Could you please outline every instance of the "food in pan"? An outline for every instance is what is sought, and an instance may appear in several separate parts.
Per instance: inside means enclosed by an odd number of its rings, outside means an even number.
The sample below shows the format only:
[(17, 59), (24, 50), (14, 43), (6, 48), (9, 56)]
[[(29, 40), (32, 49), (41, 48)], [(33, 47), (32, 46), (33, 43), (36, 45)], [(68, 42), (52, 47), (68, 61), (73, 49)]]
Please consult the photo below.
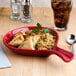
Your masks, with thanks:
[(41, 26), (38, 22), (37, 24), (37, 28), (36, 28), (32, 30), (30, 30), (26, 32), (20, 31), (14, 35), (10, 42), (8, 43), (9, 45), (17, 48), (26, 49), (39, 50), (46, 50), (53, 49), (56, 43), (56, 36), (53, 35), (51, 31), (47, 28), (46, 27), (43, 29), (41, 29)]

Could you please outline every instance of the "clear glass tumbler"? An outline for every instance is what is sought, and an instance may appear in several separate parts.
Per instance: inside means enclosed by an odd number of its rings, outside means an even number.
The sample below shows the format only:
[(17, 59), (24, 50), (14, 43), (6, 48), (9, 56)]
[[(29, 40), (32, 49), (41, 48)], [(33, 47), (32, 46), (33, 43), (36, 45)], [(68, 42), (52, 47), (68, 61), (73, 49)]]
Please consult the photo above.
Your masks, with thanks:
[(67, 29), (67, 25), (69, 20), (70, 13), (72, 8), (72, 0), (51, 0), (51, 4), (54, 14), (54, 19), (55, 27), (53, 27), (57, 30), (61, 30), (59, 31), (66, 30)]

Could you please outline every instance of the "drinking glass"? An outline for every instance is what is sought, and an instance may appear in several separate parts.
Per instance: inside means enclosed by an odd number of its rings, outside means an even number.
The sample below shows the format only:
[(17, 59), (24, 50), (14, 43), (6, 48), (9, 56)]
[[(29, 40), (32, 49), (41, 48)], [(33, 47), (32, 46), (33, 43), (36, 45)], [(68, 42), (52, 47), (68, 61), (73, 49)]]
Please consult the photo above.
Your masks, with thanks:
[(53, 11), (54, 15), (54, 19), (55, 27), (53, 27), (57, 30), (61, 30), (59, 31), (63, 30), (66, 30), (67, 29), (67, 25), (69, 20), (70, 14), (72, 7), (72, 0), (51, 0), (51, 4)]

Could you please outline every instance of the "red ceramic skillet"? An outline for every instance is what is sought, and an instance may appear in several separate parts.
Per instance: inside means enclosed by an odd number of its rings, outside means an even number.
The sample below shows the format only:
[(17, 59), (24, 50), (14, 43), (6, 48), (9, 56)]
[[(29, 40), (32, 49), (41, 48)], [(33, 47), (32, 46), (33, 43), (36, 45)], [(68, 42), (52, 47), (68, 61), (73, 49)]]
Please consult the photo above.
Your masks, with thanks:
[[(54, 48), (55, 49), (49, 50), (34, 50), (22, 49), (16, 48), (8, 45), (9, 40), (10, 41), (14, 34), (20, 31), (24, 31), (25, 32), (36, 28), (36, 26), (32, 26), (30, 27), (23, 27), (15, 29), (9, 32), (4, 36), (3, 41), (6, 46), (10, 49), (15, 52), (23, 55), (34, 56), (48, 56), (52, 54), (56, 54), (57, 55), (66, 62), (70, 62), (73, 58), (73, 56), (74, 56), (72, 52), (67, 51), (61, 48), (60, 48), (57, 46), (59, 38), (58, 33), (54, 30), (50, 28), (47, 28), (52, 31), (53, 35), (56, 36), (57, 39), (56, 44)], [(42, 27), (41, 29), (42, 29), (46, 27)]]

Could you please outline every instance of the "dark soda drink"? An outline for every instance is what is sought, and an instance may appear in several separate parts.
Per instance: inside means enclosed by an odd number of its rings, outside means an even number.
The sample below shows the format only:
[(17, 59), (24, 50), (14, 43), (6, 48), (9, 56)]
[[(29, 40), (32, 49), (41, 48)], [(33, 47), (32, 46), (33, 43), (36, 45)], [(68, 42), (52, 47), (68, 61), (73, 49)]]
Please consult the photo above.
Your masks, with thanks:
[(56, 28), (60, 29), (58, 30), (63, 30), (67, 29), (67, 24), (69, 20), (70, 13), (72, 8), (72, 1), (70, 0), (52, 0), (51, 2), (54, 14), (54, 20)]

